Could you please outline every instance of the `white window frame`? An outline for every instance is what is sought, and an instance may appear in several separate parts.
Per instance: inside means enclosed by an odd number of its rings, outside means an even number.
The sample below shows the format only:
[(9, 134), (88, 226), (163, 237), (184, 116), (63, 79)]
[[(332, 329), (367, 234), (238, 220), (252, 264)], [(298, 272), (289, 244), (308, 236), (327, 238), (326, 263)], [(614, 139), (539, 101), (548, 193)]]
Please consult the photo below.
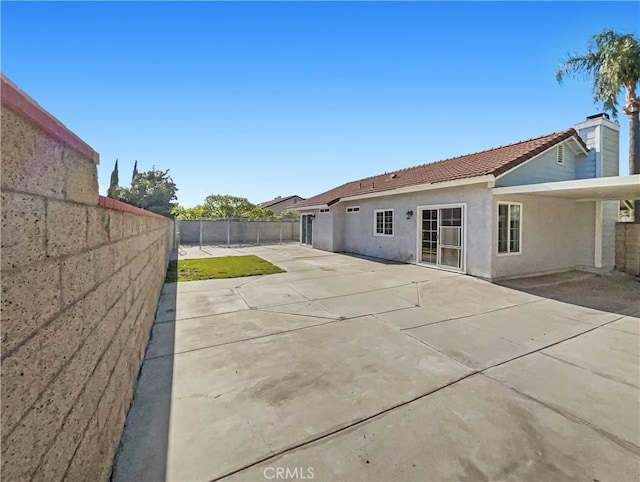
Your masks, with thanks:
[(328, 208), (320, 208), (319, 211), (320, 214), (325, 214), (330, 212), (330, 209)]
[[(517, 256), (522, 254), (523, 250), (523, 240), (522, 236), (523, 228), (523, 206), (522, 202), (504, 201), (498, 201), (496, 209), (496, 250), (497, 256)], [(520, 219), (518, 235), (519, 237), (519, 251), (515, 252), (509, 251), (511, 242), (510, 235), (510, 220), (511, 210), (508, 206), (507, 213), (507, 224), (508, 228), (507, 233), (508, 238), (507, 241), (507, 252), (500, 252), (499, 249), (500, 242), (499, 207), (501, 205), (505, 205), (509, 206), (514, 205), (518, 205), (520, 209)]]
[(359, 213), (360, 211), (360, 206), (348, 206), (350, 207), (346, 207), (346, 213), (350, 214)]
[[(378, 209), (374, 210), (373, 223), (373, 232), (374, 236), (385, 237), (393, 237), (395, 232), (395, 214), (394, 209), (390, 208), (391, 209)], [(387, 213), (385, 212), (391, 212), (392, 219), (391, 228), (391, 234), (377, 233), (377, 212)], [(385, 215), (383, 213), (383, 230), (384, 228), (384, 219)]]
[[(467, 231), (467, 203), (446, 203), (448, 204), (425, 205), (417, 205), (416, 228), (417, 237), (416, 254), (416, 265), (447, 271), (466, 274), (467, 258), (467, 240), (468, 236)], [(439, 264), (425, 263), (420, 260), (422, 228), (422, 213), (424, 210), (443, 209), (447, 208), (462, 208), (462, 228), (463, 232), (462, 241), (462, 268), (458, 269)]]

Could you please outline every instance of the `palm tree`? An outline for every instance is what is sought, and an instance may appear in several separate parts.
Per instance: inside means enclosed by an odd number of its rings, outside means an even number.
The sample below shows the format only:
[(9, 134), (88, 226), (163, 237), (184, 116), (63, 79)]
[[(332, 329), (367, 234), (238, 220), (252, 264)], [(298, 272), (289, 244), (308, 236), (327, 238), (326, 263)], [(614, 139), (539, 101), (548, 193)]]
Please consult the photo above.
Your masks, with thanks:
[[(590, 78), (593, 82), (594, 102), (602, 102), (605, 111), (610, 111), (614, 119), (617, 118), (619, 93), (624, 87), (625, 95), (625, 102), (622, 109), (629, 119), (629, 174), (640, 174), (640, 125), (639, 121), (640, 101), (636, 94), (636, 90), (640, 77), (640, 42), (631, 34), (624, 35), (611, 30), (604, 30), (594, 36), (588, 50), (584, 55), (574, 55), (564, 59), (556, 74), (557, 81), (561, 83), (565, 76), (584, 77)], [(636, 201), (636, 212), (640, 212), (639, 207), (640, 203)]]

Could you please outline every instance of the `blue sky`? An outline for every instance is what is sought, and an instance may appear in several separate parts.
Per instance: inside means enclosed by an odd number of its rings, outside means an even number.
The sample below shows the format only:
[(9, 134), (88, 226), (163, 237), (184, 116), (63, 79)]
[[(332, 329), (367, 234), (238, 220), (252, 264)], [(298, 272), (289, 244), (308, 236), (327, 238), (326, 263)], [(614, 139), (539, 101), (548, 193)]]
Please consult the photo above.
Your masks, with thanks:
[[(99, 177), (101, 194), (106, 192), (115, 157), (120, 158), (120, 184), (127, 184), (135, 159), (139, 169), (167, 168), (179, 188), (178, 199), (186, 207), (201, 203), (208, 194), (233, 194), (257, 203), (281, 195), (297, 194), (307, 197), (354, 179), (489, 148), (567, 128), (599, 110), (593, 103), (590, 82), (571, 79), (561, 86), (555, 81), (554, 72), (565, 54), (585, 51), (590, 37), (606, 27), (638, 35), (640, 12), (639, 2), (504, 2), (398, 3), (366, 2), (234, 3), (212, 2), (50, 2), (2, 2), (2, 72), (101, 154)], [(627, 174), (627, 119), (621, 115), (621, 174)]]

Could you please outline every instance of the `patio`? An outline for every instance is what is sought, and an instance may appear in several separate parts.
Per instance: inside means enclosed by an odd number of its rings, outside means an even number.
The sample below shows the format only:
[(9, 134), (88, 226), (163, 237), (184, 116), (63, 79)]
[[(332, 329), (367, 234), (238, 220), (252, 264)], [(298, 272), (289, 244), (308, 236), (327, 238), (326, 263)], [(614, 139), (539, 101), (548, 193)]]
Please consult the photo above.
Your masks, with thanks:
[(287, 273), (259, 277), (201, 281), (165, 285), (113, 475), (113, 480), (412, 480), (637, 480), (640, 476), (640, 305), (640, 284), (625, 276), (599, 276), (582, 273), (512, 282), (505, 287), (455, 273), (324, 252), (293, 244), (236, 249), (220, 248), (180, 248), (183, 257), (255, 254), (285, 269)]

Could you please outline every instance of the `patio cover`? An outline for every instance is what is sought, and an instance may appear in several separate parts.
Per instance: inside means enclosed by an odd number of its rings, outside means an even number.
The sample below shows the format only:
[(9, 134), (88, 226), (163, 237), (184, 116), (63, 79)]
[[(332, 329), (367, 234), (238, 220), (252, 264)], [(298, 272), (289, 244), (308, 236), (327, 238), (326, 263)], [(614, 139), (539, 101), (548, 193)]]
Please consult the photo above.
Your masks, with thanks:
[(626, 176), (616, 176), (534, 184), (503, 187), (496, 187), (492, 189), (493, 195), (519, 194), (538, 195), (574, 199), (578, 201), (603, 201), (640, 200), (640, 174)]

